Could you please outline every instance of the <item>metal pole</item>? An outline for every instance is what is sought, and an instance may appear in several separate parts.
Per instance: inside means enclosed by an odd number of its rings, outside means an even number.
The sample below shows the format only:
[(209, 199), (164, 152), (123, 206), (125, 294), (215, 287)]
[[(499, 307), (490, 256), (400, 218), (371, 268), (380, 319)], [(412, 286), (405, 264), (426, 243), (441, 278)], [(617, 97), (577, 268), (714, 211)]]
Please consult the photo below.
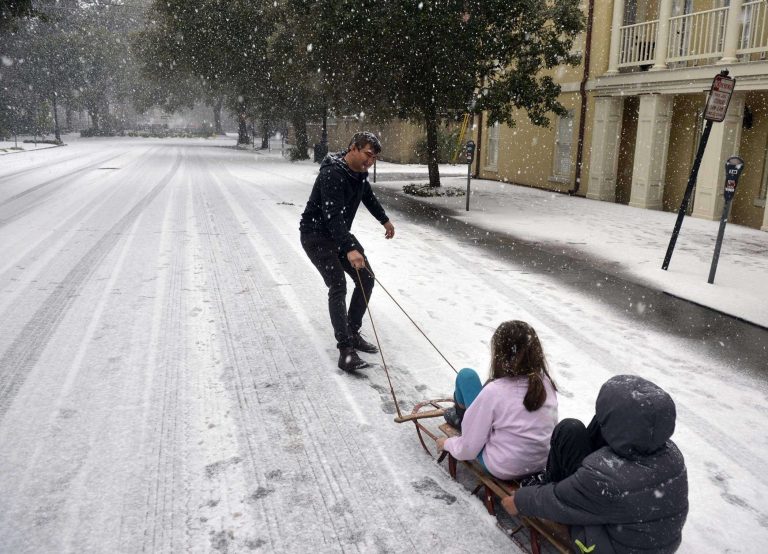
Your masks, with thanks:
[(713, 284), (717, 267), (725, 229), (730, 208), (731, 200), (729, 200), (725, 203), (720, 222), (719, 229), (715, 247), (714, 255), (712, 261), (708, 281), (709, 284)]
[(467, 178), (467, 182), (466, 203), (466, 211), (469, 211), (470, 207), (470, 190), (471, 168), (471, 164), (467, 164), (468, 171)]
[(689, 204), (691, 195), (696, 182), (698, 173), (706, 146), (712, 127), (713, 121), (707, 120), (705, 127), (700, 140), (696, 156), (691, 171), (685, 191), (684, 196), (679, 209), (677, 218), (669, 244), (662, 266), (662, 270), (667, 270), (675, 247), (676, 241), (680, 231), (685, 213)]
[(373, 182), (376, 183), (376, 160), (374, 160), (373, 169)]

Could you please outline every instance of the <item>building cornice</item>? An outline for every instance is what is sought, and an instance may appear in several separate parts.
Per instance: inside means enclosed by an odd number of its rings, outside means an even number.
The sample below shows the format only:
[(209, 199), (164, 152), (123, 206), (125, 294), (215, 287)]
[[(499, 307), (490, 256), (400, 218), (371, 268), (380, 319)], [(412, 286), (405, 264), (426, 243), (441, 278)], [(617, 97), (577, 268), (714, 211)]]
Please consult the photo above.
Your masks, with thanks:
[(630, 96), (644, 94), (687, 94), (708, 91), (715, 75), (725, 67), (730, 71), (730, 76), (737, 78), (737, 91), (758, 90), (768, 90), (768, 62), (734, 63), (726, 66), (714, 65), (692, 68), (683, 68), (658, 71), (649, 71), (628, 73), (608, 74), (589, 80), (586, 89), (602, 96)]

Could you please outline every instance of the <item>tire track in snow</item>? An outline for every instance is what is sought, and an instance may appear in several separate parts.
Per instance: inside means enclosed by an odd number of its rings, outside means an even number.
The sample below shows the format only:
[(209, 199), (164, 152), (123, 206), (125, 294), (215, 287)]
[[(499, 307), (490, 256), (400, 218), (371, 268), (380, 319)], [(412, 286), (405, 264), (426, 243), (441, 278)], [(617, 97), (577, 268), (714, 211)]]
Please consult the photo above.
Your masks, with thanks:
[(16, 171), (8, 174), (0, 175), (0, 182), (40, 170), (50, 168), (51, 166), (78, 159), (83, 154), (77, 153), (72, 156), (63, 155), (54, 159), (50, 159), (43, 163)]
[(80, 260), (69, 272), (19, 333), (17, 337), (0, 359), (0, 421), (2, 421), (18, 390), (23, 384), (71, 304), (72, 300), (92, 273), (96, 270), (101, 262), (121, 239), (121, 235), (130, 227), (139, 215), (157, 196), (165, 187), (178, 169), (181, 162), (181, 156), (177, 155), (174, 165), (146, 195), (127, 213), (110, 228), (104, 235)]
[[(229, 220), (226, 215), (229, 211), (219, 203), (213, 204), (207, 201), (206, 210), (212, 221), (221, 221), (203, 234), (218, 242), (222, 253), (211, 268), (234, 266), (231, 272), (214, 277), (219, 286), (213, 288), (219, 292), (228, 290), (222, 284), (229, 282), (229, 294), (236, 291), (244, 293), (240, 302), (247, 302), (249, 309), (244, 311), (236, 309), (231, 317), (226, 313), (234, 310), (229, 308), (238, 297), (233, 296), (228, 300), (220, 294), (222, 312), (226, 318), (225, 345), (237, 385), (234, 392), (241, 407), (240, 427), (247, 430), (255, 425), (257, 429), (240, 434), (248, 449), (247, 459), (252, 461), (254, 480), (259, 486), (255, 495), (270, 532), (270, 545), (275, 548), (275, 538), (295, 537), (282, 532), (279, 526), (281, 518), (291, 511), (291, 506), (275, 507), (274, 483), (270, 483), (270, 474), (278, 473), (257, 468), (282, 467), (282, 473), (288, 475), (307, 475), (300, 467), (295, 467), (294, 453), (278, 460), (262, 449), (254, 448), (252, 444), (260, 445), (281, 443), (281, 438), (288, 436), (290, 451), (304, 451), (313, 482), (319, 478), (315, 465), (326, 471), (325, 463), (317, 463), (324, 458), (306, 451), (308, 446), (314, 448), (313, 441), (307, 446), (301, 439), (303, 426), (297, 422), (294, 412), (295, 395), (286, 396), (285, 389), (294, 388), (300, 392), (304, 387), (300, 382), (286, 387), (283, 374), (297, 371), (296, 367), (287, 368), (291, 360), (276, 360), (273, 344), (280, 341), (275, 335), (274, 322), (268, 317), (269, 305), (261, 299), (261, 294), (250, 292), (261, 287), (244, 277), (253, 272), (242, 261), (242, 249), (238, 242), (239, 227), (224, 229)], [(343, 499), (336, 499), (332, 502), (324, 502), (324, 510), (330, 515), (323, 521), (331, 528), (337, 527), (336, 520), (346, 515)], [(339, 540), (341, 533), (335, 532), (325, 540), (333, 540), (339, 549), (345, 547)], [(247, 341), (247, 346), (232, 342), (233, 335)], [(263, 340), (253, 341), (244, 337), (265, 334)], [(308, 484), (302, 480), (300, 487), (305, 490)], [(281, 396), (279, 401), (273, 401), (268, 397)], [(274, 406), (281, 410), (275, 418)], [(271, 528), (277, 526), (277, 531), (273, 533)], [(254, 320), (255, 313), (261, 317)], [(246, 358), (241, 363), (237, 358)]]
[[(300, 371), (301, 379), (291, 379), (290, 387), (301, 392), (300, 402), (294, 402), (291, 412), (292, 417), (298, 417), (302, 428), (307, 429), (327, 421), (333, 422), (333, 428), (325, 427), (318, 437), (322, 437), (321, 441), (312, 440), (304, 447), (315, 450), (308, 459), (309, 464), (314, 458), (323, 461), (316, 464), (324, 471), (314, 477), (329, 485), (331, 496), (323, 495), (325, 508), (332, 522), (339, 517), (335, 506), (343, 505), (347, 529), (372, 527), (366, 521), (370, 518), (382, 522), (388, 522), (389, 529), (398, 529), (399, 537), (406, 540), (409, 548), (415, 548), (412, 542), (407, 542), (407, 527), (382, 503), (377, 500), (377, 491), (370, 490), (365, 493), (354, 488), (346, 475), (369, 471), (369, 466), (381, 464), (389, 466), (393, 482), (397, 483), (399, 479), (385, 452), (377, 450), (377, 462), (372, 462), (348, 434), (348, 429), (339, 425), (336, 417), (328, 418), (325, 414), (330, 407), (317, 400), (325, 396), (317, 393), (324, 388), (321, 383), (328, 380), (324, 364), (319, 364), (318, 370), (313, 371), (308, 368), (298, 368), (291, 353), (297, 346), (291, 339), (290, 332), (301, 325), (296, 321), (286, 321), (288, 313), (281, 313), (279, 320), (270, 318), (279, 331), (277, 335), (279, 351), (284, 352), (292, 366)], [(294, 246), (284, 247), (285, 240), (263, 211), (256, 209), (261, 213), (249, 221), (258, 221), (259, 234), (264, 236), (264, 243), (251, 239), (252, 251), (249, 261), (256, 264), (259, 271), (244, 266), (242, 274), (251, 276), (251, 285), (263, 300), (269, 313), (277, 309), (296, 308), (287, 304), (285, 288), (265, 277), (272, 274), (272, 270), (264, 264), (273, 257), (276, 264), (284, 263), (278, 252), (285, 256)], [(237, 220), (242, 222), (244, 215), (238, 204), (223, 185), (218, 183), (228, 205), (221, 209), (230, 209)], [(313, 394), (307, 394), (303, 385), (308, 380), (307, 371), (312, 371), (311, 383)], [(225, 236), (243, 234), (241, 226), (237, 226)], [(377, 478), (372, 475), (362, 482), (366, 487)], [(340, 476), (330, 468), (345, 467)], [(333, 379), (344, 388), (344, 377)], [(353, 408), (355, 402), (348, 395), (347, 400)], [(404, 548), (403, 544), (391, 546), (396, 550)], [(376, 536), (372, 539), (377, 542), (383, 541), (381, 537)], [(330, 441), (332, 445), (324, 446), (320, 443)], [(261, 282), (252, 283), (257, 275)], [(275, 255), (265, 252), (264, 247)]]
[[(0, 278), (5, 282), (13, 281), (17, 289), (13, 292), (6, 292), (0, 300), (0, 314), (19, 296), (28, 291), (27, 287), (36, 280), (40, 272), (44, 270), (51, 261), (60, 257), (65, 246), (81, 231), (76, 223), (89, 220), (95, 215), (110, 207), (109, 203), (123, 188), (118, 184), (109, 188), (102, 189), (91, 199), (79, 205), (72, 211), (67, 210), (69, 205), (59, 210), (70, 216), (60, 220), (56, 227), (44, 233), (34, 233), (33, 237), (25, 236), (23, 241), (3, 259), (4, 265), (0, 266)], [(125, 167), (130, 172), (134, 163), (139, 163), (140, 158)], [(15, 269), (19, 274), (12, 274)], [(151, 155), (149, 150), (145, 155)]]
[[(221, 244), (229, 238), (219, 230), (219, 214), (212, 209), (207, 192), (210, 181), (201, 167), (193, 184), (196, 219), (199, 227), (198, 234), (201, 238), (205, 268), (208, 272), (209, 292), (217, 309), (221, 327), (220, 346), (222, 354), (228, 365), (224, 370), (225, 375), (231, 375), (231, 381), (228, 386), (232, 388), (233, 403), (236, 411), (235, 417), (239, 423), (237, 433), (244, 459), (240, 464), (251, 485), (256, 487), (254, 502), (261, 510), (261, 520), (266, 528), (266, 540), (260, 536), (255, 539), (269, 551), (282, 551), (281, 538), (283, 534), (278, 515), (268, 509), (268, 503), (264, 500), (269, 494), (269, 482), (258, 470), (266, 465), (258, 445), (268, 445), (270, 439), (262, 423), (267, 419), (261, 409), (256, 385), (248, 367), (258, 363), (258, 358), (245, 354), (245, 347), (235, 342), (239, 330), (236, 316), (243, 313), (233, 307), (239, 299), (233, 295), (241, 289), (230, 286), (232, 276), (226, 271), (231, 261), (222, 257), (231, 253)], [(196, 159), (196, 165), (202, 165)], [(253, 312), (259, 312), (255, 306)]]
[[(142, 551), (148, 552), (184, 550), (173, 543), (176, 538), (175, 519), (179, 517), (176, 511), (176, 488), (183, 461), (179, 455), (179, 401), (182, 369), (185, 365), (182, 353), (184, 344), (182, 326), (184, 320), (183, 311), (183, 241), (177, 238), (171, 245), (170, 262), (167, 267), (167, 280), (159, 283), (152, 326), (149, 357), (146, 362), (144, 396), (145, 417), (141, 443), (153, 449), (146, 455), (151, 464), (147, 469), (146, 482), (147, 491), (144, 518)], [(155, 419), (153, 432), (146, 429), (153, 416)], [(159, 401), (158, 413), (152, 413), (154, 401)], [(183, 213), (184, 203), (179, 203), (179, 210)]]
[[(96, 167), (106, 162), (116, 158), (122, 155), (122, 152), (99, 160), (97, 163), (92, 163), (73, 171), (60, 175), (36, 185), (35, 185), (0, 202), (0, 209), (5, 209), (6, 205), (11, 213), (5, 217), (0, 216), (0, 229), (21, 218), (44, 202), (46, 198), (77, 181), (81, 174), (92, 170)], [(59, 184), (56, 188), (47, 190), (25, 206), (7, 206), (13, 202), (23, 199), (28, 195), (50, 186), (53, 184)]]

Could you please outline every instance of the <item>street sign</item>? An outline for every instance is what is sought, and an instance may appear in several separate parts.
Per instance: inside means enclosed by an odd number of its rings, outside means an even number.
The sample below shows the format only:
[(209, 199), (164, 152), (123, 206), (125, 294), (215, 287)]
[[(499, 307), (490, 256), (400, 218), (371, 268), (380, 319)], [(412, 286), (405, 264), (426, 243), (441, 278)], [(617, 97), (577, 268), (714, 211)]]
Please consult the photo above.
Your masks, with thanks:
[(714, 78), (704, 115), (706, 123), (699, 140), (699, 145), (697, 150), (672, 234), (662, 266), (663, 271), (668, 269), (685, 214), (697, 179), (698, 173), (711, 130), (714, 122), (720, 122), (724, 120), (735, 84), (735, 79), (729, 78), (728, 69), (724, 69)]
[(710, 91), (705, 110), (704, 119), (709, 121), (720, 122), (724, 120), (735, 85), (735, 79), (721, 73), (714, 78)]

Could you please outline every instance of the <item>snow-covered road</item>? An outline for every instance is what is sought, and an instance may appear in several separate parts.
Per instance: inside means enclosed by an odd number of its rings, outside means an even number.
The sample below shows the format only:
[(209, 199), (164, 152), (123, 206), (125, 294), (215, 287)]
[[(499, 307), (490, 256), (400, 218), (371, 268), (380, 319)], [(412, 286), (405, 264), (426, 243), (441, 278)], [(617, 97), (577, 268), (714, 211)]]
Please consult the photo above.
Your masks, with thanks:
[[(513, 547), (481, 506), (424, 454), (411, 427), (392, 423), (394, 409), (385, 375), (377, 366), (356, 377), (339, 372), (326, 306), (326, 289), (298, 243), (298, 220), (318, 167), (311, 163), (290, 164), (275, 154), (256, 154), (225, 147), (231, 140), (81, 140), (68, 147), (4, 157), (0, 165), (0, 503), (0, 552), (174, 552), (239, 551), (484, 552), (509, 551)], [(378, 277), (455, 365), (487, 368), (489, 335), (503, 319), (526, 319), (539, 331), (560, 391), (560, 417), (590, 418), (600, 384), (615, 373), (639, 373), (671, 391), (679, 409), (676, 439), (688, 462), (691, 508), (681, 552), (753, 552), (768, 541), (768, 427), (766, 379), (708, 360), (688, 342), (631, 324), (624, 314), (578, 296), (550, 278), (524, 271), (434, 227), (414, 223), (393, 203), (386, 206), (397, 228), (397, 239), (385, 242), (381, 226), (362, 209), (354, 225)], [(406, 410), (422, 398), (450, 395), (453, 373), (380, 289), (374, 292), (372, 310), (399, 400)]]

